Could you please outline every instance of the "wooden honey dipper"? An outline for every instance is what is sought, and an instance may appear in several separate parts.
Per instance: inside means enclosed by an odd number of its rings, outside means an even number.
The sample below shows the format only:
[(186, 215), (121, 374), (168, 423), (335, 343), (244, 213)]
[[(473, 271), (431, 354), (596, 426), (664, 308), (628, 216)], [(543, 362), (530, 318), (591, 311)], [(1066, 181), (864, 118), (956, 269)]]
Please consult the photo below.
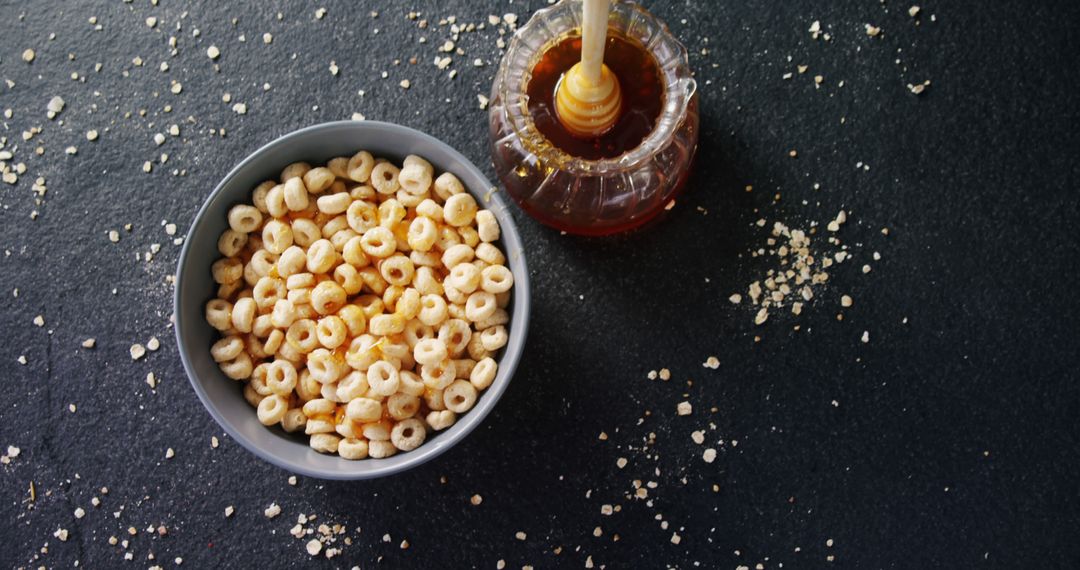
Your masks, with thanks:
[(583, 5), (581, 60), (567, 71), (560, 81), (556, 92), (556, 111), (561, 124), (573, 135), (582, 138), (594, 138), (606, 133), (617, 121), (622, 111), (622, 96), (618, 78), (603, 62), (608, 24), (609, 0), (584, 0)]

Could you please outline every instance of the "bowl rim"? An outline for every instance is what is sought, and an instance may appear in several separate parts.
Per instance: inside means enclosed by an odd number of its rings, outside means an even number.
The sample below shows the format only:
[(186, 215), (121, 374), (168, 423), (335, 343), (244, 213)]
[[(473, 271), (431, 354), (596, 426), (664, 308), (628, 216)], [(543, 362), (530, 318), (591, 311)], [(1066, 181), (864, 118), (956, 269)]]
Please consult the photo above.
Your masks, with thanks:
[[(320, 123), (289, 132), (257, 148), (229, 170), (205, 199), (190, 223), (177, 265), (173, 298), (174, 332), (178, 351), (187, 377), (200, 402), (222, 429), (245, 449), (257, 457), (289, 472), (325, 480), (352, 480), (373, 479), (407, 471), (438, 457), (457, 444), (483, 422), (506, 390), (520, 362), (528, 334), (531, 300), (528, 267), (521, 238), (507, 204), (497, 192), (482, 193), (491, 188), (498, 189), (475, 164), (452, 146), (426, 133), (406, 126), (388, 122), (343, 120)], [(299, 465), (266, 450), (234, 428), (196, 379), (196, 374), (182, 335), (183, 324), (181, 295), (184, 271), (196, 254), (191, 251), (192, 238), (206, 219), (210, 207), (234, 178), (245, 168), (269, 150), (319, 132), (337, 129), (370, 129), (413, 138), (442, 148), (461, 164), (461, 168), (488, 184), (485, 189), (465, 188), (468, 192), (495, 214), (499, 222), (502, 242), (507, 256), (516, 255), (515, 264), (520, 263), (521, 271), (515, 273), (513, 315), (514, 328), (499, 360), (499, 375), (504, 377), (503, 381), (493, 383), (482, 395), (475, 407), (459, 417), (458, 422), (438, 434), (445, 439), (438, 445), (424, 445), (406, 453), (407, 460), (395, 465), (377, 465), (382, 459), (338, 460), (364, 468), (355, 472), (327, 471), (317, 467)]]

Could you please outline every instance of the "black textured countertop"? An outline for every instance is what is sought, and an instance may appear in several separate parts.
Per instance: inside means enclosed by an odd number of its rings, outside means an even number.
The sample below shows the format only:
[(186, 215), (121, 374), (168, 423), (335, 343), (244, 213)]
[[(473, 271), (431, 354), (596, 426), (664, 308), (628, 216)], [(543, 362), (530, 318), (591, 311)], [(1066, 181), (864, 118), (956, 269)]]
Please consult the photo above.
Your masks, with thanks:
[[(180, 365), (169, 321), (178, 245), (200, 203), (235, 162), (271, 139), (305, 125), (362, 115), (419, 128), (453, 145), (492, 175), (481, 95), (487, 93), (501, 53), (496, 42), (510, 12), (522, 23), (545, 2), (176, 2), (0, 2), (0, 154), (18, 182), (0, 184), (0, 377), (6, 397), (0, 411), (1, 566), (65, 568), (233, 567), (444, 568), (581, 568), (1074, 568), (1080, 565), (1078, 462), (1078, 267), (1077, 3), (927, 2), (914, 18), (897, 2), (647, 2), (688, 45), (701, 94), (701, 145), (688, 190), (660, 224), (626, 238), (572, 240), (517, 214), (535, 287), (529, 348), (505, 397), (479, 429), (449, 453), (407, 474), (371, 482), (331, 483), (290, 475), (250, 455), (224, 435), (196, 399)], [(847, 251), (796, 317), (787, 305), (756, 326), (747, 287), (781, 266), (768, 241), (774, 222), (809, 232), (817, 259)], [(335, 558), (311, 557), (290, 531), (300, 514), (316, 516), (301, 528), (342, 525)], [(432, 64), (451, 32), (450, 18), (485, 26), (461, 33), (447, 70)], [(134, 362), (128, 348), (154, 337), (161, 348)], [(45, 115), (54, 95), (66, 103), (54, 121)], [(825, 229), (842, 209), (848, 217), (838, 232)], [(272, 502), (282, 507), (276, 519), (262, 513)], [(667, 367), (670, 381), (648, 378)], [(918, 96), (908, 86), (931, 82)]]

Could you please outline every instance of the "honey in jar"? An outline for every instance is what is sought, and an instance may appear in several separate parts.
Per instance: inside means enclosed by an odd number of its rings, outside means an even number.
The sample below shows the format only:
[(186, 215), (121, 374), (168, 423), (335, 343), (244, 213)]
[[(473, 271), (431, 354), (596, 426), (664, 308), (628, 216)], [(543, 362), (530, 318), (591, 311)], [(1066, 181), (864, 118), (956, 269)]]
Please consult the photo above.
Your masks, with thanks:
[[(611, 235), (641, 226), (668, 208), (687, 180), (698, 143), (698, 96), (685, 48), (662, 22), (632, 0), (609, 0), (602, 6), (610, 15), (584, 19), (582, 11), (597, 3), (586, 0), (564, 0), (537, 12), (514, 36), (496, 74), (489, 106), (489, 133), (495, 170), (507, 194), (530, 216), (563, 232), (581, 235)], [(595, 56), (597, 46), (603, 46), (601, 76), (615, 76), (620, 94), (599, 88), (612, 84), (594, 80)], [(581, 91), (581, 77), (588, 77), (596, 88), (567, 105), (563, 92)], [(579, 120), (589, 109), (596, 110), (594, 123)], [(603, 40), (593, 44), (598, 20)], [(560, 110), (571, 125), (569, 129), (559, 117)], [(592, 70), (575, 75), (570, 69)], [(618, 108), (618, 114), (609, 112), (609, 106)]]
[(622, 93), (622, 106), (616, 123), (599, 137), (584, 138), (570, 132), (559, 119), (555, 103), (556, 92), (567, 71), (581, 59), (582, 38), (578, 31), (572, 32), (545, 52), (534, 67), (527, 89), (528, 110), (537, 129), (552, 144), (570, 155), (589, 160), (616, 157), (638, 146), (653, 129), (660, 114), (664, 98), (664, 87), (660, 80), (660, 69), (654, 57), (640, 43), (609, 29), (604, 52), (604, 63), (618, 79)]

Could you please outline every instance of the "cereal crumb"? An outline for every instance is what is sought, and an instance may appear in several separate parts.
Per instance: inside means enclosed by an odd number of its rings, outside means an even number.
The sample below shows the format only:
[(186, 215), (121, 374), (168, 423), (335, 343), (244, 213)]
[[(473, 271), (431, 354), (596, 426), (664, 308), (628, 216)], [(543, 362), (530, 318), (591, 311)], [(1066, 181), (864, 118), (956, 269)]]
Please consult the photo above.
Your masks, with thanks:
[(290, 476), (287, 481), (289, 485), (294, 486), (298, 485), (297, 484), (297, 480), (296, 476)]
[(247, 105), (244, 103), (237, 103), (232, 106), (232, 110), (236, 113), (242, 115), (246, 114), (247, 110)]
[(682, 401), (677, 406), (677, 414), (681, 416), (692, 415), (692, 405), (687, 401)]
[(148, 386), (152, 389), (156, 389), (157, 381), (156, 376), (153, 372), (149, 372), (146, 377), (146, 382)]
[(314, 556), (318, 555), (322, 549), (322, 543), (317, 539), (311, 539), (306, 545), (306, 549), (309, 555)]
[(27, 63), (31, 63), (35, 58), (36, 55), (34, 49), (25, 49), (22, 54), (22, 60)]
[(474, 494), (470, 499), (470, 503), (474, 506), (476, 506), (480, 505), (483, 501), (483, 500), (482, 496), (478, 494)]
[(846, 308), (847, 307), (851, 307), (853, 303), (853, 298), (848, 295), (843, 295), (841, 298), (841, 306)]
[(230, 517), (234, 514), (235, 510), (233, 506), (230, 505), (225, 508), (224, 512), (226, 517)]
[(212, 45), (207, 48), (206, 54), (210, 59), (215, 60), (219, 57), (221, 52), (217, 46)]
[(662, 381), (666, 381), (670, 380), (671, 376), (670, 370), (666, 368), (663, 368), (659, 371), (658, 376)]
[(59, 528), (52, 535), (57, 538), (62, 542), (66, 542), (69, 534), (67, 529)]
[(214, 450), (215, 449), (219, 447), (219, 441), (217, 437), (212, 435), (211, 440), (211, 446)]
[(526, 540), (527, 536), (526, 532), (521, 531), (519, 531), (515, 533), (515, 538), (518, 540), (522, 541)]
[(908, 13), (910, 17), (915, 18), (919, 13), (921, 9), (919, 5), (913, 5), (908, 9)]
[(920, 95), (930, 86), (930, 82), (931, 81), (927, 80), (922, 83), (916, 84), (908, 84), (907, 87), (911, 93), (916, 95)]
[(766, 322), (768, 318), (768, 310), (766, 307), (762, 307), (755, 316), (754, 321), (756, 325), (760, 325)]
[(870, 339), (869, 333), (868, 331), (864, 331), (860, 339), (862, 343), (868, 343)]
[(175, 453), (174, 449), (170, 447), (166, 450), (165, 457), (166, 459), (170, 459), (174, 457)]
[(734, 293), (736, 294), (733, 294), (729, 297), (729, 301), (733, 304), (739, 304), (742, 300), (742, 295), (738, 293)]
[(477, 96), (479, 104), (479, 108), (482, 110), (486, 109), (489, 103), (489, 98), (482, 94), (478, 94)]
[(264, 516), (271, 519), (277, 516), (281, 513), (281, 507), (275, 503), (271, 503), (264, 511)]
[(96, 339), (92, 338), (88, 338), (82, 342), (81, 345), (84, 348), (91, 349), (96, 346)]
[(88, 141), (94, 141), (98, 139), (99, 134), (97, 130), (91, 130), (87, 131), (85, 136)]
[(401, 80), (399, 84), (402, 89), (409, 89), (411, 84), (409, 80), (405, 79), (406, 80)]
[(678, 545), (681, 541), (681, 538), (679, 534), (675, 533), (674, 532), (670, 540), (672, 544)]
[(151, 351), (157, 351), (160, 347), (160, 341), (155, 337), (151, 337), (147, 343), (146, 348)]
[(718, 358), (714, 356), (709, 356), (703, 364), (703, 367), (711, 369), (719, 369), (720, 362)]
[(702, 458), (707, 463), (712, 463), (715, 461), (717, 453), (715, 449), (711, 448), (706, 448), (708, 449), (704, 450)]
[(273, 37), (271, 33), (264, 33), (263, 36), (263, 40), (264, 44), (271, 44), (273, 40)]
[(62, 111), (65, 105), (65, 101), (59, 96), (55, 96), (50, 99), (47, 105), (47, 109), (48, 115), (50, 119), (54, 117)]
[(616, 462), (617, 468), (621, 469), (625, 468), (628, 463), (628, 460), (624, 457), (619, 457)]
[(33, 324), (34, 324), (39, 327), (43, 327), (45, 323), (43, 318), (40, 314), (33, 319)]
[(703, 444), (705, 438), (703, 430), (698, 430), (691, 433), (691, 438), (694, 442), (694, 443), (699, 445)]
[(130, 355), (133, 360), (138, 360), (144, 356), (146, 352), (145, 346), (137, 343), (131, 346), (129, 350)]

